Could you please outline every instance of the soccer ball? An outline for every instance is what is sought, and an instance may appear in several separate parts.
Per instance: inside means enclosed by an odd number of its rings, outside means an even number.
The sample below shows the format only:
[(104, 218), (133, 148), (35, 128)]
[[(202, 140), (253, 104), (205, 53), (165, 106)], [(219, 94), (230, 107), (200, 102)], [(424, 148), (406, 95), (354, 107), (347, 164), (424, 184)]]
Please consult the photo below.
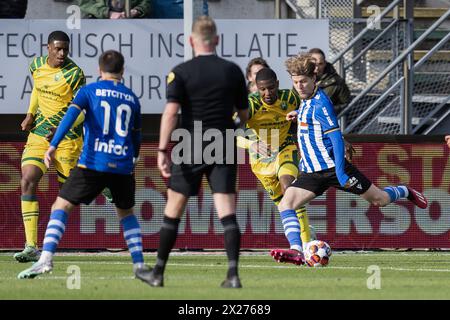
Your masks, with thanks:
[(332, 255), (331, 248), (326, 242), (318, 240), (314, 240), (307, 243), (304, 252), (305, 261), (308, 266), (313, 267), (322, 267), (328, 265), (330, 256)]

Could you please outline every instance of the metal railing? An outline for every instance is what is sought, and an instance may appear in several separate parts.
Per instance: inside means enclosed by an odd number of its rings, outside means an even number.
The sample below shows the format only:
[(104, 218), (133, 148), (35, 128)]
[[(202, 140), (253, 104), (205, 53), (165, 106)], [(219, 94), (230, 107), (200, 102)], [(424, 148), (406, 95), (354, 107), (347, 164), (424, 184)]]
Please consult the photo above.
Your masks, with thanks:
[(346, 82), (355, 98), (348, 105), (338, 116), (344, 133), (393, 134), (426, 134), (431, 131), (427, 128), (432, 122), (439, 123), (449, 114), (444, 111), (450, 104), (450, 85), (448, 81), (450, 74), (450, 65), (442, 50), (450, 50), (450, 35), (438, 30), (438, 34), (443, 34), (443, 38), (422, 57), (417, 56), (418, 62), (414, 64), (414, 58), (418, 45), (429, 48), (432, 41), (436, 39), (435, 35), (427, 39), (449, 16), (448, 11), (436, 21), (415, 41), (413, 28), (414, 14), (413, 2), (409, 0), (394, 0), (376, 16), (372, 16), (371, 20), (354, 17), (360, 16), (362, 1), (346, 0), (284, 0), (290, 6), (299, 18), (328, 18), (330, 23), (330, 50), (327, 60), (335, 66), (341, 76)]
[[(375, 23), (380, 23), (381, 19), (382, 19), (399, 4), (403, 0), (395, 0), (387, 7), (383, 10), (377, 18), (372, 21), (372, 23), (367, 25), (356, 37), (352, 39), (344, 49), (336, 56), (332, 59), (330, 63), (334, 65), (337, 62), (339, 62), (339, 66), (340, 74), (345, 79), (345, 70), (344, 63), (345, 65), (344, 59), (344, 55), (358, 43), (367, 33), (372, 31)], [(389, 29), (398, 21), (396, 18), (387, 29)]]
[[(352, 108), (382, 80), (390, 72), (409, 55), (413, 52), (413, 51), (428, 35), (439, 27), (443, 21), (450, 17), (450, 9), (436, 21), (412, 44), (399, 55), (375, 80), (354, 98), (351, 102), (337, 117), (341, 118), (348, 114)], [(395, 82), (395, 84), (390, 87), (389, 90), (382, 95), (361, 114), (349, 125), (344, 129), (344, 133), (348, 133), (358, 125), (361, 121), (363, 119), (378, 107), (383, 100), (398, 87), (401, 83), (405, 81), (405, 76), (403, 76)], [(426, 54), (412, 69), (416, 69), (420, 66), (440, 48), (445, 43), (449, 40), (450, 35), (448, 35), (443, 39)], [(418, 125), (422, 126), (425, 122), (424, 121)]]

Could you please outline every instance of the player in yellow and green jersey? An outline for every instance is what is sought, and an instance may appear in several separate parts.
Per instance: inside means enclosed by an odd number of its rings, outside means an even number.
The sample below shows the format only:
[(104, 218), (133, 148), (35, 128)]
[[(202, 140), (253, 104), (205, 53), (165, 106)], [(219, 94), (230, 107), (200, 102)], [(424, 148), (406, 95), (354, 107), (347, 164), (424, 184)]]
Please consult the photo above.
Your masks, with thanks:
[[(65, 114), (69, 105), (78, 89), (85, 84), (85, 78), (82, 70), (68, 56), (70, 40), (67, 34), (61, 31), (53, 31), (48, 38), (48, 55), (34, 58), (30, 65), (30, 70), (34, 83), (27, 115), (21, 126), (23, 131), (29, 131), (28, 139), (23, 152), (21, 163), (22, 170), (21, 185), (21, 208), (25, 231), (26, 241), (25, 249), (21, 252), (15, 253), (14, 258), (20, 262), (38, 261), (39, 257), (38, 242), (37, 236), (38, 228), (39, 207), (36, 195), (38, 183), (47, 169), (44, 163), (44, 155), (49, 146), (49, 139)], [(76, 164), (82, 148), (83, 139), (82, 135), (84, 114), (80, 114), (75, 123), (69, 131), (62, 142), (56, 156), (55, 167), (57, 171), (58, 181), (61, 185), (68, 176), (70, 171)]]
[[(249, 95), (249, 118), (245, 126), (254, 133), (247, 139), (238, 137), (238, 146), (248, 149), (252, 171), (262, 184), (276, 205), (280, 202), (286, 189), (297, 177), (299, 173), (298, 166), (298, 149), (296, 143), (296, 134), (295, 127), (291, 127), (292, 123), (286, 120), (286, 115), (290, 112), (296, 110), (300, 103), (299, 97), (290, 90), (279, 90), (279, 82), (274, 71), (269, 68), (263, 68), (256, 74), (256, 83), (258, 92)], [(289, 242), (294, 261), (281, 260), (281, 262), (295, 262), (302, 263), (302, 243), (305, 244), (311, 240), (311, 234), (306, 207), (297, 210), (297, 219), (282, 219), (285, 235)]]

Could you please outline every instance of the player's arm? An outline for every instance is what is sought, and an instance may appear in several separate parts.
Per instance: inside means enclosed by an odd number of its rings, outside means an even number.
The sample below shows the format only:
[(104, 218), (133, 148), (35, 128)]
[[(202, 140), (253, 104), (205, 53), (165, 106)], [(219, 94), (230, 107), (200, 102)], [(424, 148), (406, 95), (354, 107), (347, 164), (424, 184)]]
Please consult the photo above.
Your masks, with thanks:
[(44, 161), (47, 167), (49, 167), (54, 157), (55, 152), (59, 144), (73, 125), (82, 111), (84, 109), (88, 106), (89, 100), (85, 90), (79, 90), (77, 94), (60, 123), (50, 143), (50, 145), (44, 157)]
[(289, 103), (294, 106), (295, 106), (295, 110), (289, 112), (286, 116), (286, 120), (296, 122), (299, 114), (300, 112), (299, 108), (301, 104), (301, 100), (297, 93), (296, 93), (295, 89), (291, 89), (289, 92), (288, 99)]
[(36, 88), (33, 88), (30, 99), (29, 107), (27, 112), (28, 114), (32, 114), (33, 116), (36, 114), (38, 107), (38, 94)]
[(161, 121), (160, 134), (159, 146), (158, 151), (158, 167), (163, 177), (166, 178), (170, 177), (170, 156), (168, 152), (168, 149), (172, 132), (173, 132), (177, 125), (178, 117), (178, 113), (181, 107), (180, 103), (174, 102), (168, 102), (162, 115)]
[(59, 144), (73, 125), (81, 112), (81, 108), (79, 106), (72, 104), (68, 109), (66, 113), (60, 123), (50, 143), (50, 146), (45, 155), (44, 161), (47, 167), (49, 167), (53, 159), (56, 150)]
[(251, 145), (254, 141), (251, 140), (244, 137), (245, 136), (238, 135), (236, 139), (236, 141), (237, 147), (245, 149), (249, 149)]
[(238, 66), (234, 66), (235, 68), (236, 82), (235, 81), (236, 86), (235, 91), (235, 98), (234, 105), (237, 111), (237, 116), (240, 120), (240, 125), (243, 127), (250, 117), (249, 112), (249, 104), (250, 106), (249, 97), (247, 91), (246, 81), (244, 76), (242, 72)]
[[(32, 127), (32, 125), (34, 121), (34, 115), (36, 114), (38, 107), (38, 93), (35, 87), (33, 87), (31, 95), (28, 109), (27, 114), (25, 118), (22, 122), (21, 125), (21, 129), (24, 131), (30, 131)], [(34, 71), (39, 67), (41, 62), (41, 57), (37, 57), (39, 58), (34, 58), (29, 67), (29, 70), (32, 76), (33, 76)]]
[(299, 114), (299, 110), (294, 110), (290, 112), (286, 115), (286, 120), (289, 121), (291, 121), (296, 122)]
[(160, 137), (158, 151), (157, 164), (162, 176), (165, 178), (171, 177), (170, 168), (171, 160), (168, 151), (169, 144), (171, 140), (171, 135), (178, 123), (178, 114), (181, 108), (182, 103), (186, 96), (186, 90), (183, 77), (184, 72), (182, 68), (176, 68), (170, 72), (167, 78), (167, 87), (166, 94), (167, 102), (161, 118), (160, 129)]
[(345, 172), (344, 167), (345, 169), (345, 151), (343, 138), (339, 126), (338, 128), (325, 132), (325, 133), (330, 139), (332, 143), (335, 163), (335, 168), (337, 177), (341, 186), (345, 186), (349, 179), (349, 176)]
[[(132, 130), (131, 135), (133, 146), (134, 151), (133, 158), (135, 164), (138, 160), (139, 156), (142, 137), (141, 132), (141, 107), (139, 103), (138, 101), (138, 106), (136, 113), (135, 111), (134, 127)], [(137, 97), (136, 96), (137, 102), (138, 100), (139, 101)]]
[[(251, 132), (246, 131), (245, 136), (241, 135), (237, 137), (237, 145), (238, 147), (250, 150), (254, 153), (258, 154), (264, 157), (268, 157), (271, 153), (271, 146), (267, 144), (263, 140), (259, 139), (257, 135), (251, 128), (252, 127), (246, 126)], [(252, 118), (261, 105), (260, 104), (260, 99), (259, 95), (255, 94), (250, 94), (247, 99), (248, 103), (248, 111), (246, 111), (247, 121)], [(242, 112), (247, 109), (243, 109)], [(245, 116), (244, 114), (241, 116)]]
[(22, 121), (21, 126), (22, 131), (31, 131), (34, 120), (34, 117), (37, 111), (38, 107), (38, 98), (37, 89), (33, 88), (30, 99), (29, 107), (25, 119)]
[[(245, 120), (246, 123), (252, 116), (254, 112), (253, 110), (255, 109), (254, 102), (255, 104), (255, 99), (253, 95), (249, 95), (246, 97), (247, 103), (246, 101), (247, 109), (239, 109), (236, 111), (234, 116), (235, 122), (238, 117), (239, 121), (239, 125), (244, 128), (246, 127), (245, 124), (241, 123), (242, 119), (246, 119)], [(246, 138), (246, 135), (238, 135), (236, 141), (237, 147), (245, 149), (249, 149), (255, 140), (249, 139)]]
[(349, 180), (349, 176), (345, 172), (345, 153), (343, 137), (338, 124), (336, 115), (335, 115), (332, 104), (325, 103), (320, 106), (316, 113), (317, 118), (321, 124), (325, 135), (329, 137), (332, 143), (335, 165), (336, 174), (339, 181), (340, 185), (344, 187)]
[[(134, 8), (133, 7), (131, 11), (132, 18), (144, 18), (150, 10), (150, 1), (146, 0), (140, 0), (142, 1), (138, 2)], [(135, 11), (134, 16), (133, 14), (133, 10)]]

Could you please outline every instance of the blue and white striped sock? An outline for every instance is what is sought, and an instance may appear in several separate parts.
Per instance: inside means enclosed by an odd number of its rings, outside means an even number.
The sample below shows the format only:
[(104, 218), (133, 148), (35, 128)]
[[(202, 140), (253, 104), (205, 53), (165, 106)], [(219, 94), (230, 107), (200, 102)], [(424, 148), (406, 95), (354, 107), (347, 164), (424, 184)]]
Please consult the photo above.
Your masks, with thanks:
[(43, 244), (43, 250), (40, 261), (49, 261), (52, 257), (56, 251), (58, 245), (64, 233), (68, 215), (64, 210), (59, 209), (52, 211), (47, 227)]
[(405, 198), (408, 197), (409, 193), (409, 192), (406, 186), (389, 186), (383, 189), (385, 190), (383, 191), (387, 192), (390, 198), (391, 202), (394, 202), (401, 198)]
[(122, 219), (121, 222), (123, 229), (123, 234), (127, 244), (132, 260), (134, 268), (141, 268), (144, 264), (142, 240), (141, 229), (138, 221), (135, 215), (132, 214)]
[(302, 243), (300, 235), (301, 230), (300, 225), (296, 213), (296, 211), (292, 209), (290, 209), (280, 212), (280, 213), (285, 235), (289, 242), (290, 248), (295, 250), (302, 251)]

